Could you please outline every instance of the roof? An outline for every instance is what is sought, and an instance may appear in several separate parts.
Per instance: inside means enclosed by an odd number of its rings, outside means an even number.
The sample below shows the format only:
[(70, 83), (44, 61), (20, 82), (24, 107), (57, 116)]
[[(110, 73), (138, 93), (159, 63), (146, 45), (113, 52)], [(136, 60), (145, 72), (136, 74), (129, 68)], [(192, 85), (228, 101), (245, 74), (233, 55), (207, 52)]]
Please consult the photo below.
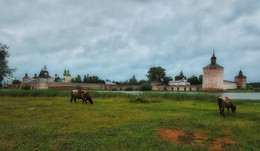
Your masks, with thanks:
[(35, 79), (31, 79), (27, 81), (26, 84), (33, 84), (37, 83), (37, 80)]
[(50, 78), (49, 73), (47, 70), (46, 64), (43, 69), (41, 71), (38, 77), (39, 78)]
[(245, 78), (247, 77), (243, 75), (239, 75), (234, 78)]
[(221, 68), (225, 68), (221, 66), (220, 65), (216, 63), (214, 64), (210, 64), (204, 67), (205, 68), (214, 67)]

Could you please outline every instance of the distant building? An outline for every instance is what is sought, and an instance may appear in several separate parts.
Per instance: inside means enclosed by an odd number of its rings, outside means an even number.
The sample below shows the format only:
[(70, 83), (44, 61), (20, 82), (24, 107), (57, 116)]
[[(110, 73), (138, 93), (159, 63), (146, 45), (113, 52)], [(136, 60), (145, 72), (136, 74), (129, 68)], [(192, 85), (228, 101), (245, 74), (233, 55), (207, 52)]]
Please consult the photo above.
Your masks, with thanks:
[(56, 74), (55, 75), (54, 82), (61, 82), (61, 78)]
[(117, 85), (109, 80), (105, 80), (105, 85)]
[(191, 84), (187, 81), (186, 76), (185, 77), (183, 73), (181, 70), (180, 75), (175, 76), (175, 80), (173, 81), (169, 81), (168, 85), (176, 85), (176, 86), (180, 85), (181, 86), (185, 85), (189, 85)]
[(38, 76), (38, 78), (36, 74), (35, 75), (33, 78), (29, 78), (28, 74), (26, 73), (22, 80), (22, 84), (25, 85), (25, 84), (30, 85), (32, 89), (48, 89), (48, 83), (54, 82), (54, 79), (51, 77), (50, 76), (46, 66), (46, 64), (43, 69), (40, 72)]
[(65, 68), (63, 76), (64, 78), (64, 82), (71, 82), (71, 74), (70, 76), (69, 70), (66, 70)]
[(43, 69), (41, 71), (38, 77), (39, 78), (52, 78), (49, 76), (49, 72), (47, 70), (46, 64)]
[(27, 73), (26, 73), (24, 77), (22, 79), (22, 83), (25, 83), (30, 79)]
[(242, 71), (240, 69), (239, 74), (239, 75), (235, 77), (235, 81), (237, 84), (237, 88), (247, 89), (245, 88), (247, 88), (246, 85), (247, 81), (247, 77), (243, 75)]
[(216, 63), (216, 59), (215, 54), (213, 51), (213, 56), (211, 58), (211, 63), (203, 68), (203, 77), (202, 90), (207, 91), (223, 91), (224, 89), (224, 84), (223, 80), (224, 74), (224, 67), (223, 67)]
[(9, 79), (8, 77), (7, 83), (8, 85), (12, 85), (12, 84), (15, 79), (16, 78), (11, 77)]

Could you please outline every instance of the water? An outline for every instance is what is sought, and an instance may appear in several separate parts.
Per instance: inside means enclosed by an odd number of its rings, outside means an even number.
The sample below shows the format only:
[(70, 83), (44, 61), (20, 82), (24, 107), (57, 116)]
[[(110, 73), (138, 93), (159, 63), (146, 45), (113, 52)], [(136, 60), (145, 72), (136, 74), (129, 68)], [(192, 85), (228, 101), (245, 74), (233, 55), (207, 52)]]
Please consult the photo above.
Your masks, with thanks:
[[(215, 94), (220, 94), (222, 96), (226, 96), (230, 98), (230, 99), (247, 100), (260, 100), (260, 93), (212, 93)], [(178, 92), (162, 91), (146, 91), (148, 92), (144, 91), (98, 91), (101, 92), (118, 92), (132, 94), (136, 95), (144, 93), (151, 93), (149, 92), (156, 93), (187, 93), (191, 94), (206, 93), (208, 94), (208, 92)]]
[(226, 96), (230, 98), (231, 99), (240, 99), (255, 100), (260, 100), (260, 93), (222, 93), (221, 96)]

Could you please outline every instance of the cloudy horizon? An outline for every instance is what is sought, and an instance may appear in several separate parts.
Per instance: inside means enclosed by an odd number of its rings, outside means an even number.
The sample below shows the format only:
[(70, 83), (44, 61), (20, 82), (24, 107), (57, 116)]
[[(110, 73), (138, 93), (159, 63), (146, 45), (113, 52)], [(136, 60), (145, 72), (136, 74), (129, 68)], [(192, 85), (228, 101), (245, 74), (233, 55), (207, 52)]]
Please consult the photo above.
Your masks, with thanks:
[(226, 1), (199, 0), (189, 0), (185, 1), (167, 0), (163, 1), (149, 0), (100, 0), (93, 1), (87, 0), (23, 0), (19, 1), (11, 0), (0, 0), (0, 43), (5, 44), (9, 47), (8, 51), (11, 55), (8, 59), (10, 68), (18, 68), (13, 76), (20, 80), (27, 73), (32, 77), (39, 74), (45, 64), (52, 78), (57, 73), (61, 78), (65, 68), (69, 70), (73, 77), (87, 75), (96, 75), (104, 80), (108, 79), (112, 81), (125, 81), (135, 75), (138, 80), (147, 79), (146, 75), (150, 67), (160, 66), (166, 69), (167, 76), (175, 77), (182, 70), (186, 77), (197, 76), (203, 74), (202, 68), (209, 64), (214, 48), (217, 59), (217, 63), (224, 67), (224, 79), (232, 82), (241, 69), (247, 78), (247, 82), (260, 82), (259, 76), (260, 56), (260, 1), (255, 0), (241, 1), (230, 0)]

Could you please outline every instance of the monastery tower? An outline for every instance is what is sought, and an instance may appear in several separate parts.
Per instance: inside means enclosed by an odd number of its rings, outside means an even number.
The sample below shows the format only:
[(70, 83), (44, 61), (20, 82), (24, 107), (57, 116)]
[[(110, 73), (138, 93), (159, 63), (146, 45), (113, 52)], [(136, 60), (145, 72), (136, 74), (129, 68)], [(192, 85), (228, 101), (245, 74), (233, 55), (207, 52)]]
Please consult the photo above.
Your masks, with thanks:
[(247, 82), (246, 81), (247, 77), (243, 75), (242, 71), (240, 69), (239, 74), (239, 75), (235, 77), (235, 81), (237, 84), (238, 88), (246, 89), (246, 84)]
[(224, 67), (221, 66), (216, 63), (216, 59), (215, 54), (213, 51), (213, 56), (211, 58), (211, 63), (205, 67), (203, 69), (203, 77), (202, 90), (207, 91), (223, 91), (224, 86), (223, 82), (224, 72)]

